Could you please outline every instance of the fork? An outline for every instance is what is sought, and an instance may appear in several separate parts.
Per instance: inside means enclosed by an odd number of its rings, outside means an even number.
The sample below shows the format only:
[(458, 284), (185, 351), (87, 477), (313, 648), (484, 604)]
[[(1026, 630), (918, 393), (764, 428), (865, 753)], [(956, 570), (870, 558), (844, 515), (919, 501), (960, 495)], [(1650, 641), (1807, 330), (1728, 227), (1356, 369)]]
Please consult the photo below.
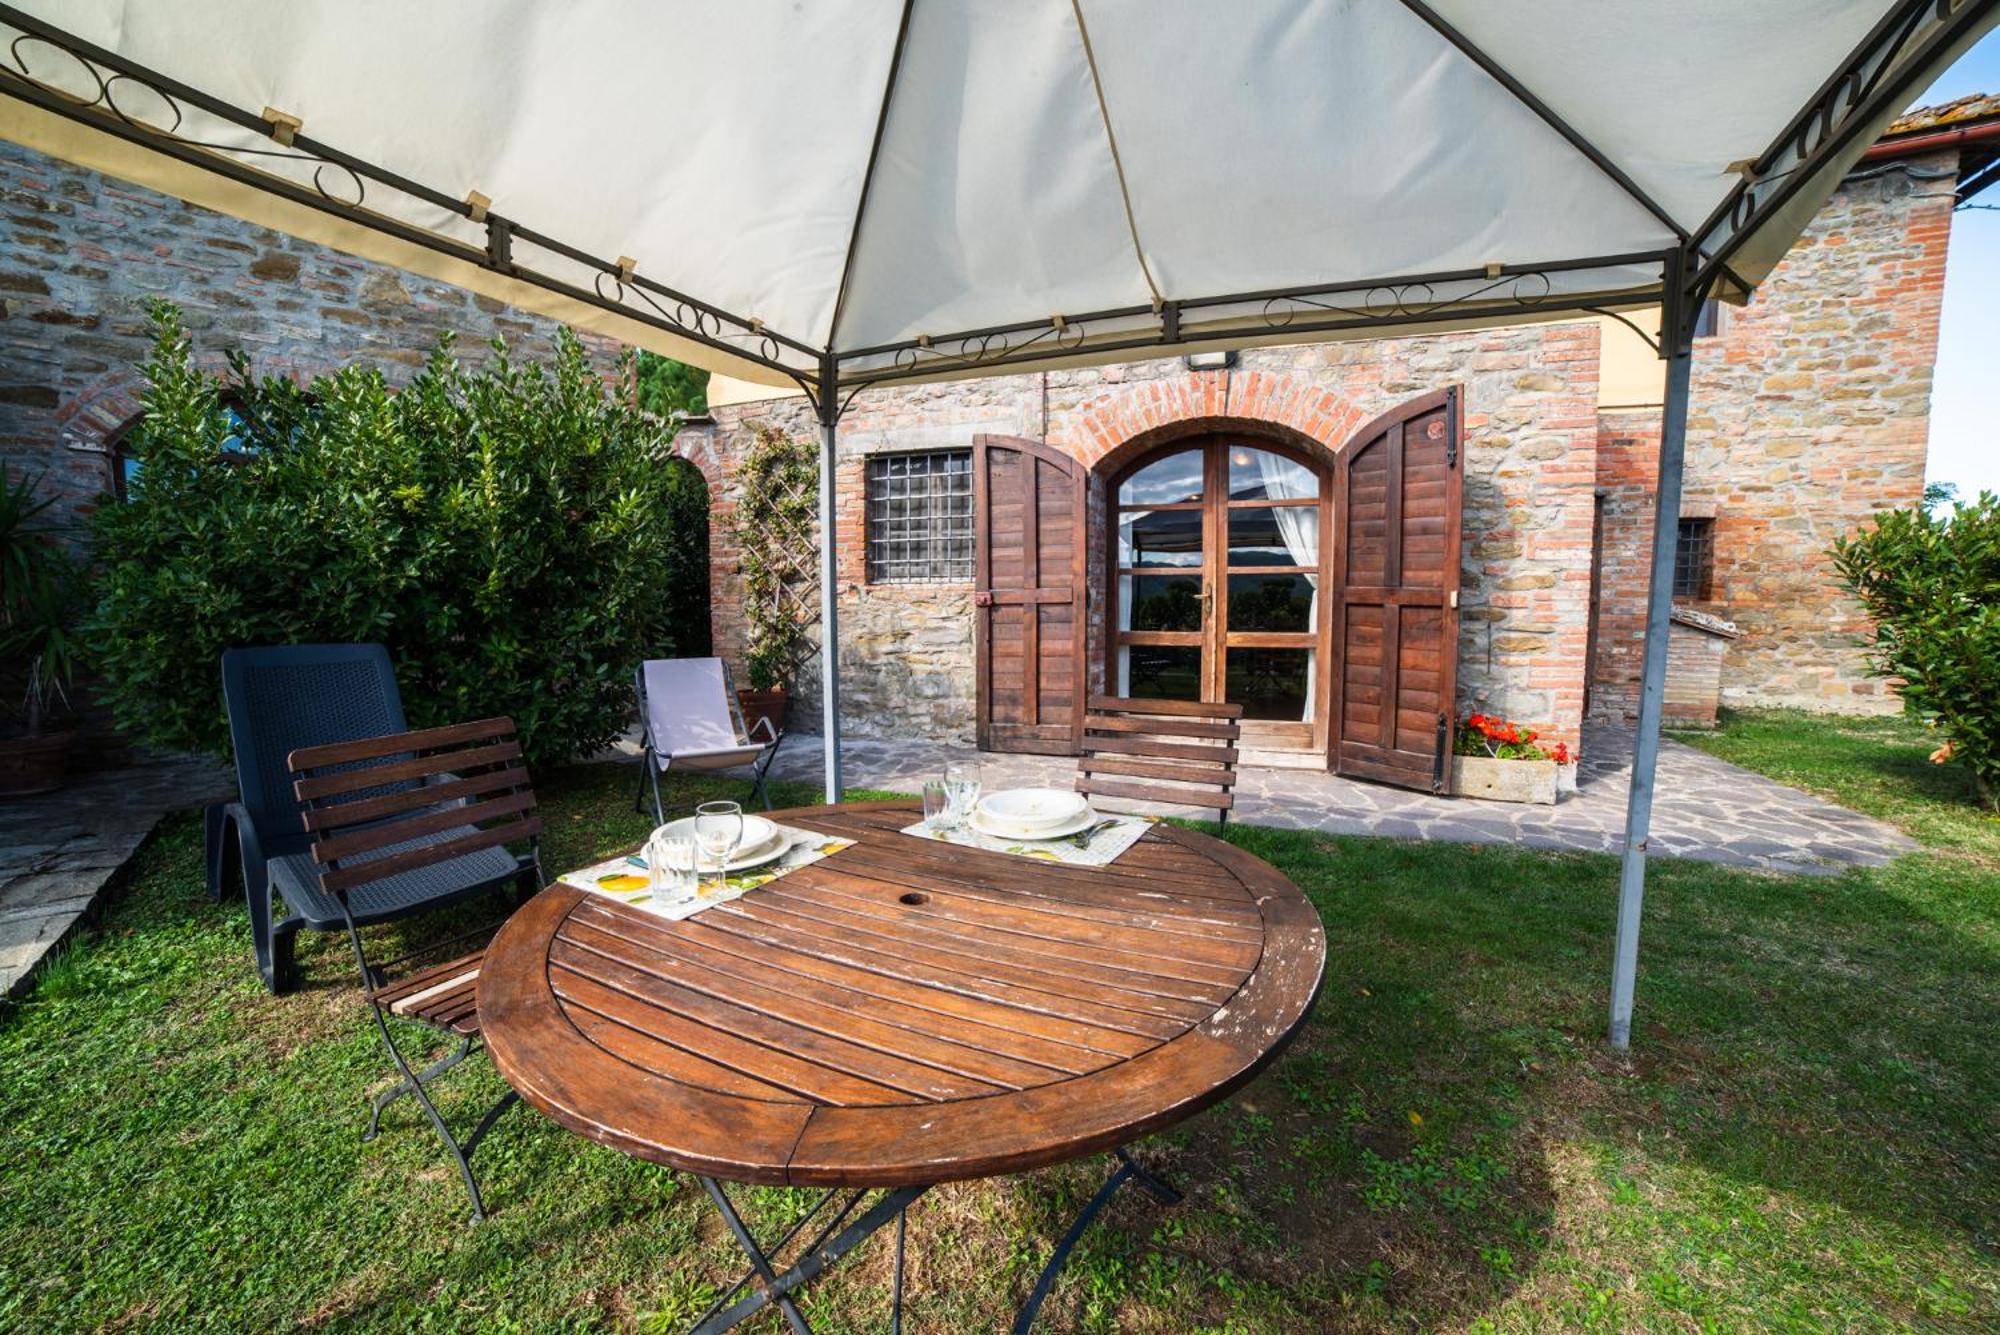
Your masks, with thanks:
[(1098, 833), (1117, 824), (1117, 819), (1102, 819), (1070, 838), (1073, 845), (1080, 850), (1087, 851), (1090, 843)]

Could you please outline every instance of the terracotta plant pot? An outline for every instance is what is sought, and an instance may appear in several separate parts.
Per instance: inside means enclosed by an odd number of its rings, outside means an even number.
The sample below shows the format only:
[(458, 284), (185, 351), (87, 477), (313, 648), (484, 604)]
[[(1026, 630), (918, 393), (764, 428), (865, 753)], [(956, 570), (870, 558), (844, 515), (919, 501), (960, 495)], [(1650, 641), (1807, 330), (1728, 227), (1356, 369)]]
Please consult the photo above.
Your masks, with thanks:
[(0, 796), (14, 797), (56, 791), (66, 782), (69, 757), (78, 732), (73, 727), (46, 731), (36, 735), (0, 739)]
[(746, 728), (750, 729), (753, 737), (761, 739), (763, 734), (756, 722), (761, 718), (768, 719), (772, 728), (782, 733), (791, 700), (788, 691), (782, 687), (762, 690), (739, 690), (737, 693)]
[(1504, 801), (1551, 804), (1557, 801), (1557, 765), (1551, 760), (1498, 759), (1484, 756), (1453, 756), (1454, 792), (1460, 796)]

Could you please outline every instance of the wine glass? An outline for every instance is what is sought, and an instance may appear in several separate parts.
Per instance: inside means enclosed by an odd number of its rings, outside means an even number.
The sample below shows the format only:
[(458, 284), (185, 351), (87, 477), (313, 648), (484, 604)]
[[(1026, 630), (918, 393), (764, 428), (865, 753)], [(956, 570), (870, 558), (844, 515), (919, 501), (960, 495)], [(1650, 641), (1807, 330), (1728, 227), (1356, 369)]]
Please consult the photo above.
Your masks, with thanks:
[(697, 807), (695, 819), (695, 838), (702, 852), (713, 861), (716, 872), (715, 892), (720, 893), (726, 886), (726, 865), (743, 838), (744, 820), (741, 805), (732, 801), (711, 801)]

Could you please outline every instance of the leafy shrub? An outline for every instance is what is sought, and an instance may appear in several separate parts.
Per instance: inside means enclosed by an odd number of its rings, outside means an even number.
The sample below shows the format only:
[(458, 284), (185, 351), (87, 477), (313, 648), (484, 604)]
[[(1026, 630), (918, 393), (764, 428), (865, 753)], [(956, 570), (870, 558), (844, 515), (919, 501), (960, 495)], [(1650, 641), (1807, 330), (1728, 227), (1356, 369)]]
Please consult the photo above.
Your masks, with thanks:
[(635, 381), (639, 407), (668, 422), (675, 413), (702, 414), (707, 412), (706, 390), (711, 375), (707, 371), (673, 359), (642, 351), (637, 354)]
[(1932, 757), (1938, 764), (1956, 760), (1970, 769), (1982, 801), (1989, 807), (2000, 806), (2000, 497), (1985, 491), (1976, 501), (1934, 511), (1918, 508), (1876, 514), (1873, 529), (1836, 541), (1832, 558), (1844, 584), (1863, 603), (1876, 623), (1870, 662), (1875, 675), (1892, 678), (1907, 710), (1942, 731), (1945, 742)]
[(686, 470), (666, 466), (659, 427), (620, 402), (565, 331), (552, 367), (519, 364), (496, 342), (492, 360), (474, 371), (461, 367), (445, 339), (406, 388), (392, 393), (377, 368), (350, 365), (303, 388), (281, 378), (254, 379), (239, 353), (228, 381), (197, 369), (178, 312), (163, 304), (154, 308), (155, 347), (146, 367), (145, 419), (135, 443), (140, 469), (129, 504), (100, 509), (96, 528), (102, 590), (90, 630), (94, 657), (119, 724), (163, 746), (227, 751), (217, 658), (233, 645), (379, 640), (389, 647), (414, 727), (506, 714), (516, 719), (530, 763), (546, 763), (602, 747), (619, 733), (631, 709), (630, 671), (639, 657), (670, 652), (686, 629), (671, 623), (669, 610), (688, 582), (706, 585), (675, 529), (691, 521)]
[(76, 565), (57, 540), (57, 528), (40, 517), (54, 504), (54, 497), (41, 494), (42, 475), (15, 475), (0, 465), (0, 664), (8, 692), (20, 691), (22, 728), (27, 736), (38, 736), (53, 710), (68, 703), (68, 687), (76, 668), (77, 646), (72, 630), (81, 583)]

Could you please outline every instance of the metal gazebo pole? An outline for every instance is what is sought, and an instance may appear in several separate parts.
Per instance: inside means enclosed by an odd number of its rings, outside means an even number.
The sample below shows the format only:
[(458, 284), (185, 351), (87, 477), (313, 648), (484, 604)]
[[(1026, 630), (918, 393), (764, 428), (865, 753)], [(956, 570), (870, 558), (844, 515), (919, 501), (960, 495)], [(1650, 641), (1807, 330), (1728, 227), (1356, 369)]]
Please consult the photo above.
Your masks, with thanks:
[(1686, 251), (1676, 249), (1666, 259), (1659, 353), (1665, 362), (1665, 384), (1655, 497), (1654, 527), (1640, 697), (1622, 865), (1610, 1012), (1610, 1044), (1619, 1051), (1629, 1047), (1649, 836), (1662, 722), (1690, 384), (1692, 327)]
[(840, 751), (837, 558), (835, 516), (836, 459), (841, 408), (836, 360), (830, 355), (823, 357), (815, 404), (820, 423), (819, 483), (821, 674), (825, 801), (839, 803), (843, 793)]

